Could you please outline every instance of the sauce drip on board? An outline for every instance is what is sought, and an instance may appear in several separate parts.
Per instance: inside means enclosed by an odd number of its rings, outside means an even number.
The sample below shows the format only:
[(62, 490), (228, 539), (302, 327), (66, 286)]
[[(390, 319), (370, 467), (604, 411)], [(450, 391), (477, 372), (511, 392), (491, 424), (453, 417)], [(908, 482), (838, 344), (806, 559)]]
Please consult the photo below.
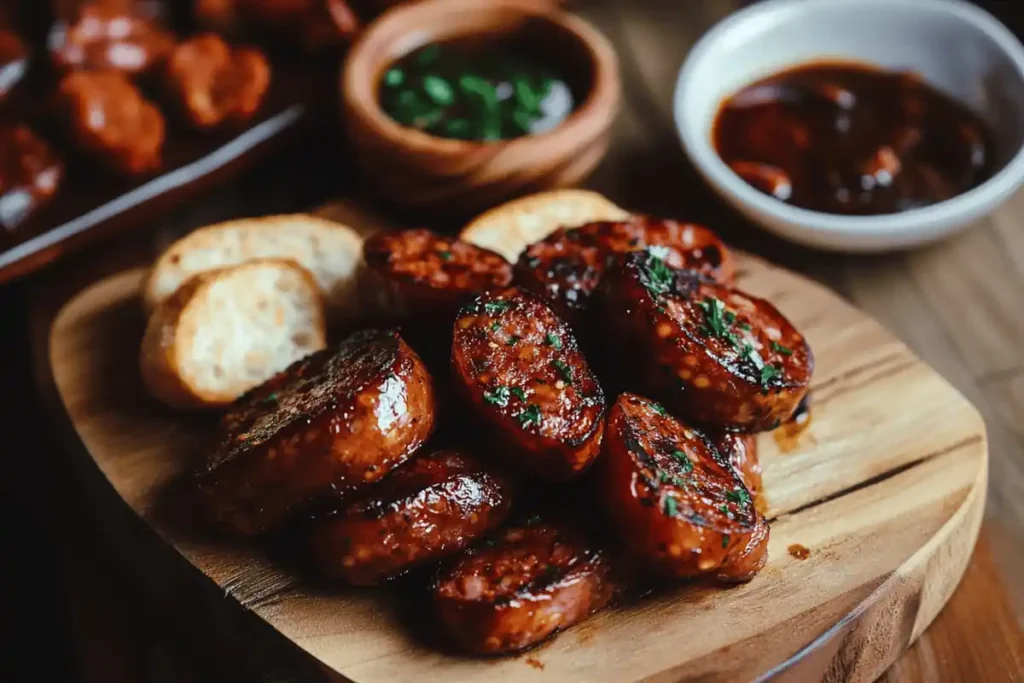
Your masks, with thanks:
[(382, 75), (379, 96), (383, 108), (388, 115), (403, 126), (418, 129), (435, 136), (466, 140), (496, 141), (546, 132), (564, 121), (573, 110), (576, 98), (570, 86), (544, 65), (533, 60), (524, 46), (505, 41), (480, 45), (473, 41), (427, 45), (402, 58)]
[(855, 63), (813, 63), (780, 72), (744, 88), (724, 102), (713, 127), (713, 141), (720, 158), (748, 183), (760, 191), (798, 207), (834, 214), (869, 215), (896, 213), (935, 204), (972, 189), (992, 176), (996, 170), (993, 138), (987, 125), (963, 104), (933, 88), (912, 73), (887, 71)]

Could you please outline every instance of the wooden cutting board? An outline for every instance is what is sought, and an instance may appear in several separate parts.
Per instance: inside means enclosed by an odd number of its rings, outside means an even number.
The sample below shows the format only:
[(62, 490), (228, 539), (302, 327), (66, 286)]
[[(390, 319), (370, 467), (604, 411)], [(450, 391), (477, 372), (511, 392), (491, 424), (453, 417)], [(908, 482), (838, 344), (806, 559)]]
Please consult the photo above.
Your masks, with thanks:
[[(964, 398), (880, 326), (819, 285), (744, 255), (740, 287), (772, 300), (806, 335), (817, 357), (810, 426), (795, 439), (766, 434), (759, 441), (771, 528), (769, 566), (749, 584), (730, 589), (687, 586), (604, 612), (533, 651), (517, 657), (483, 660), (451, 656), (426, 645), (407, 619), (411, 602), (396, 589), (354, 590), (311, 580), (291, 553), (213, 538), (191, 519), (179, 501), (179, 476), (202, 456), (211, 434), (211, 420), (184, 416), (161, 406), (143, 392), (135, 361), (144, 321), (135, 295), (143, 272), (136, 269), (108, 278), (83, 291), (63, 308), (52, 325), (49, 354), (55, 387), (81, 445), (117, 494), (156, 535), (177, 551), (172, 560), (191, 563), (222, 591), (274, 628), (266, 647), (248, 648), (244, 657), (255, 662), (276, 644), (298, 647), (319, 663), (312, 669), (329, 678), (367, 683), (406, 681), (455, 683), (465, 681), (744, 681), (772, 675), (787, 680), (861, 681), (875, 679), (927, 627), (954, 590), (968, 562), (982, 518), (987, 479), (987, 448), (983, 420)], [(194, 615), (199, 629), (213, 614)], [(238, 608), (223, 598), (216, 609)], [(801, 560), (798, 545), (811, 553)]]

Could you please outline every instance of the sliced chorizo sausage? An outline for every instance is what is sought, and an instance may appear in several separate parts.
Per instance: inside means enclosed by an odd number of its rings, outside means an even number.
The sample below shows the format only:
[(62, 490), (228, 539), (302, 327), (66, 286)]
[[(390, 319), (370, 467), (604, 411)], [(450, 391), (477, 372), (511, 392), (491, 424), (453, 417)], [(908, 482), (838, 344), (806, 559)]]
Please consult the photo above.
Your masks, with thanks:
[(373, 585), (416, 566), (459, 552), (504, 521), (510, 511), (513, 484), (508, 477), (488, 468), (476, 458), (457, 450), (439, 450), (416, 458), (399, 468), (378, 484), (351, 500), (345, 500), (340, 508), (313, 521), (309, 538), (314, 562), (325, 575), (357, 585)]
[(606, 404), (602, 388), (585, 360), (567, 323), (538, 298), (516, 287), (486, 291), (462, 309), (454, 325), (451, 361), (454, 385), (466, 398), (472, 412), (479, 418), (495, 449), (507, 457), (513, 465), (547, 480), (566, 480), (581, 474), (599, 453)]
[(707, 277), (723, 283), (731, 283), (735, 273), (734, 256), (716, 234), (703, 226), (671, 220), (641, 216), (625, 221), (606, 221), (590, 223), (576, 228), (561, 228), (542, 240), (528, 247), (519, 258), (515, 269), (516, 283), (547, 299), (558, 313), (577, 325), (611, 256), (653, 246), (662, 247), (663, 258), (672, 266), (694, 270)]
[(629, 392), (620, 396), (609, 412), (608, 423), (595, 480), (600, 501), (625, 544), (654, 570), (671, 577), (683, 579), (709, 576), (728, 582), (750, 580), (763, 566), (767, 557), (768, 524), (755, 507), (750, 493), (726, 459), (703, 433), (672, 417), (661, 405)]
[(166, 88), (182, 113), (192, 126), (201, 130), (209, 130), (225, 124), (243, 124), (254, 116), (262, 104), (270, 84), (271, 74), (270, 65), (261, 51), (251, 48), (232, 48), (219, 36), (207, 33), (194, 37), (177, 45), (169, 55), (166, 71)]
[(447, 637), (462, 651), (473, 654), (498, 654), (515, 652), (537, 644), (555, 633), (566, 629), (605, 607), (617, 594), (617, 586), (607, 553), (574, 525), (539, 520), (505, 529), (489, 542), (474, 547), (438, 576), (432, 587), (432, 596), (441, 628)]
[(112, 2), (100, 0), (81, 0), (76, 2), (61, 3), (47, 41), (54, 63), (60, 68), (70, 70), (118, 71), (128, 75), (136, 75), (150, 70), (163, 59), (174, 44), (174, 37), (160, 25), (156, 18), (147, 14), (143, 3), (125, 2)]
[(351, 335), (339, 345), (308, 355), (238, 400), (222, 419), (219, 443), (199, 475), (198, 487), (216, 525), (227, 533), (248, 537), (280, 525), (298, 508), (317, 497), (372, 484), (411, 456), (428, 439), (434, 424), (435, 404), (431, 378), (420, 360), (395, 331), (368, 330)]
[(601, 288), (598, 317), (627, 384), (662, 401), (682, 417), (711, 427), (750, 432), (770, 429), (790, 417), (808, 390), (814, 363), (812, 352), (800, 332), (770, 303), (733, 288), (694, 277), (691, 272), (672, 268), (652, 250), (623, 255), (606, 273)]
[(762, 471), (757, 452), (757, 441), (755, 435), (729, 432), (718, 432), (709, 434), (716, 448), (727, 458), (734, 470), (738, 473), (744, 484), (756, 500), (762, 493)]

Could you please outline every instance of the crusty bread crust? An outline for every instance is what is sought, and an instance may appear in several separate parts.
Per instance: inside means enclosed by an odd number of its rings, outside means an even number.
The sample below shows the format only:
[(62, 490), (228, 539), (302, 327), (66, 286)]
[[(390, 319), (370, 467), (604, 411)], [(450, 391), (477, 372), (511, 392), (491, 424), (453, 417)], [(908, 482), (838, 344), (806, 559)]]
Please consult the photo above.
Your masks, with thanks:
[[(189, 409), (225, 407), (247, 390), (273, 375), (298, 357), (326, 346), (326, 329), (323, 301), (317, 283), (311, 274), (295, 262), (281, 259), (261, 259), (233, 266), (200, 273), (189, 279), (152, 312), (140, 349), (140, 368), (143, 382), (152, 395), (172, 407)], [(271, 356), (255, 366), (256, 375), (238, 376), (224, 370), (223, 382), (215, 389), (202, 386), (197, 377), (216, 371), (206, 350), (197, 348), (201, 329), (206, 338), (211, 334), (230, 345), (232, 335), (238, 330), (225, 328), (212, 293), (215, 287), (228, 285), (238, 309), (255, 317), (257, 309), (266, 311), (265, 292), (258, 292), (257, 279), (275, 272), (290, 283), (288, 293), (270, 292), (274, 305), (300, 318), (303, 329), (282, 326), (278, 341), (285, 350), (284, 355)], [(294, 304), (298, 298), (309, 304), (300, 310)], [(236, 348), (229, 350), (242, 354), (246, 349)], [(293, 340), (297, 332), (301, 332), (299, 341)], [(255, 336), (256, 330), (248, 330), (249, 334)]]
[(610, 220), (623, 220), (630, 217), (630, 213), (615, 204), (599, 193), (580, 189), (565, 189), (534, 194), (516, 199), (491, 209), (472, 220), (461, 232), (460, 236), (463, 240), (499, 253), (514, 264), (521, 253), (527, 246), (544, 238), (559, 227), (575, 227), (588, 222)]
[(331, 320), (348, 320), (358, 315), (357, 276), (363, 240), (357, 231), (346, 225), (307, 214), (292, 214), (235, 220), (207, 226), (194, 231), (175, 242), (158, 257), (141, 286), (141, 296), (144, 308), (150, 313), (191, 277), (200, 273), (235, 265), (256, 259), (277, 258), (291, 259), (309, 271), (315, 279), (325, 300), (328, 316)]

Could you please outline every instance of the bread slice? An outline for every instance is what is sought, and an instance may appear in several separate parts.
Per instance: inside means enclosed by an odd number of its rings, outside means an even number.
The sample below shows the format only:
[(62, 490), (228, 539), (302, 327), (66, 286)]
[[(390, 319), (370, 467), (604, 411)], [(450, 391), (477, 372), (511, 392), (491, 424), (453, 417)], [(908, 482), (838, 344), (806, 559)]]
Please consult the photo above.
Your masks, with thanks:
[(594, 221), (609, 220), (623, 220), (629, 217), (629, 213), (598, 193), (579, 189), (564, 189), (535, 194), (516, 199), (491, 209), (474, 219), (462, 230), (460, 237), (465, 241), (498, 252), (514, 264), (525, 247), (544, 238), (559, 227), (573, 227)]
[(326, 337), (322, 297), (316, 282), (310, 273), (292, 261), (276, 259), (262, 259), (195, 275), (158, 306), (150, 318), (140, 350), (140, 366), (144, 384), (153, 395), (170, 406), (181, 408), (221, 407), (229, 404), (245, 392), (262, 383), (294, 361), (326, 346)]
[(147, 311), (152, 311), (193, 275), (262, 258), (283, 258), (293, 260), (312, 273), (325, 299), (328, 318), (334, 321), (351, 319), (358, 314), (358, 299), (356, 286), (357, 268), (361, 258), (362, 238), (356, 231), (345, 225), (306, 214), (295, 214), (236, 220), (200, 228), (172, 244), (156, 261), (142, 286), (142, 300)]

